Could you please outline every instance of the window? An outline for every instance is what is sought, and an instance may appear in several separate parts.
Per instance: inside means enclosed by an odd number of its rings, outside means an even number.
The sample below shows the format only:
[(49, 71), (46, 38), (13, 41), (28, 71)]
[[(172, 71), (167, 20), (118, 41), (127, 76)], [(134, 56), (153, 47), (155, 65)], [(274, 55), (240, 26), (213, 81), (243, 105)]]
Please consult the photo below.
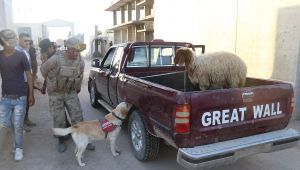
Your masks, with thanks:
[(151, 59), (151, 66), (163, 66), (172, 65), (174, 64), (173, 49), (172, 47), (153, 47), (150, 49)]
[(133, 48), (133, 51), (132, 51), (130, 60), (128, 62), (127, 67), (146, 67), (148, 66), (147, 53), (147, 48), (145, 47), (137, 47)]
[(118, 47), (118, 48), (115, 55), (112, 65), (111, 74), (115, 75), (117, 73), (119, 69), (120, 62), (122, 58), (124, 50), (124, 47)]
[(108, 69), (109, 68), (110, 68), (111, 63), (115, 52), (116, 48), (111, 48), (103, 64), (103, 67)]

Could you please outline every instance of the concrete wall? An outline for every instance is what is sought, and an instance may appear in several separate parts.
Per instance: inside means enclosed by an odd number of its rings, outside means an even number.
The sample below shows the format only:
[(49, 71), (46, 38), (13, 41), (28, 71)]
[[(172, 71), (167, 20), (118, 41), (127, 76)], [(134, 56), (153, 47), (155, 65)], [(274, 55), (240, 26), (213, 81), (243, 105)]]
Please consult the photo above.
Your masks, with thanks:
[(278, 79), (293, 82), (295, 81), (299, 49), (300, 31), (300, 0), (290, 0), (286, 1), (278, 0), (198, 0), (181, 1), (165, 0), (155, 0), (154, 25), (154, 39), (162, 39), (170, 41), (187, 41), (196, 44), (205, 44), (207, 52), (222, 50), (233, 52), (241, 56), (248, 66), (248, 76)]
[(13, 19), (12, 4), (12, 0), (0, 0), (0, 30), (4, 29), (5, 28), (10, 28), (12, 27)]
[(38, 44), (39, 40), (41, 40), (42, 36), (42, 24), (38, 23), (15, 23), (13, 29), (14, 27), (14, 29), (17, 35), (18, 33), (19, 35), (18, 31), (18, 27), (30, 27), (31, 29), (31, 31), (32, 37), (31, 37), (34, 42), (34, 44)]

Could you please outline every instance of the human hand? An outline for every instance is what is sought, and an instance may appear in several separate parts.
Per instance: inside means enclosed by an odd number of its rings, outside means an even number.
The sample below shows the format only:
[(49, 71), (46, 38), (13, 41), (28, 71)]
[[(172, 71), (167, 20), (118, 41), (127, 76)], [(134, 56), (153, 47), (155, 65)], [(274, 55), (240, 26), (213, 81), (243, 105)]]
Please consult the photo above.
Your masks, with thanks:
[(43, 86), (40, 91), (41, 91), (41, 92), (44, 96), (46, 93), (46, 86)]
[(28, 98), (28, 102), (29, 106), (33, 106), (35, 102), (35, 99), (33, 95), (29, 95)]

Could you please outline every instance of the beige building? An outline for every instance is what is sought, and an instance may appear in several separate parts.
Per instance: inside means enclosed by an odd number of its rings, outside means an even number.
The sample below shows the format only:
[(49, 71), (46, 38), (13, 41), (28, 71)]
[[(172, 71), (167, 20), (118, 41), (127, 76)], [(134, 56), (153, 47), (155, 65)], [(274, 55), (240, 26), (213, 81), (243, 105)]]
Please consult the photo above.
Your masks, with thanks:
[(119, 43), (131, 41), (151, 41), (153, 38), (153, 23), (154, 19), (153, 12), (153, 8), (154, 0), (119, 0), (106, 9), (106, 11), (113, 11), (113, 27), (109, 29), (114, 31), (114, 43)]

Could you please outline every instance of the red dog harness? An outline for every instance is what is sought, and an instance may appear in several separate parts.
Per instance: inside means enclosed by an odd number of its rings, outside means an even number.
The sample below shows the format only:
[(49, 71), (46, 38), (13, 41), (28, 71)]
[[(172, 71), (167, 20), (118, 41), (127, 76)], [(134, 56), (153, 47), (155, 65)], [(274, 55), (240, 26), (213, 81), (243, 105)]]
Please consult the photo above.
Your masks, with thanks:
[[(105, 139), (107, 138), (107, 134), (117, 128), (118, 125), (114, 125), (114, 124), (105, 119), (101, 119), (99, 120), (101, 127), (101, 128), (105, 133)], [(112, 115), (118, 119), (122, 121), (123, 121), (123, 119), (119, 117), (113, 112), (112, 111)]]
[(99, 120), (101, 125), (101, 129), (106, 133), (108, 133), (114, 130), (117, 126), (108, 121), (109, 120), (103, 119), (105, 120)]

